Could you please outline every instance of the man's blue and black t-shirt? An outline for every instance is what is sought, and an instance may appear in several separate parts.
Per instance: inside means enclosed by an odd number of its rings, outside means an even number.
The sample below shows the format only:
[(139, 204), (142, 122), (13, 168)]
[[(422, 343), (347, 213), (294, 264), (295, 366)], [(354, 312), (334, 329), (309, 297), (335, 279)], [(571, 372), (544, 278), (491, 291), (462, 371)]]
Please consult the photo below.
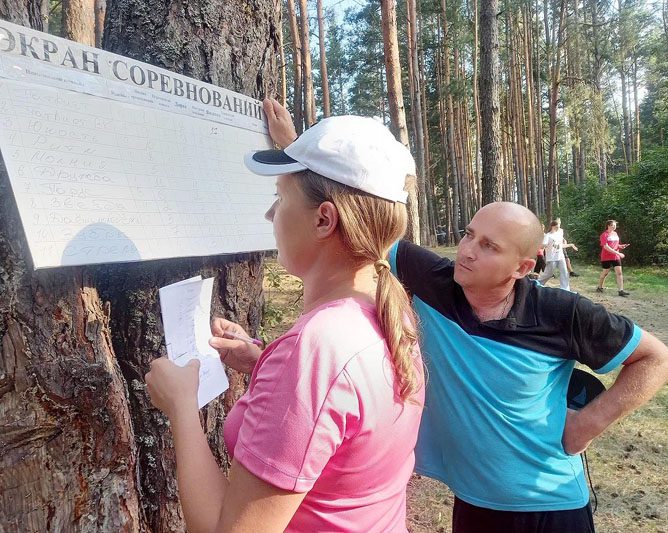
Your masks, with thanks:
[(640, 342), (641, 330), (625, 317), (609, 313), (601, 306), (577, 294), (554, 288), (546, 288), (526, 278), (516, 281), (514, 305), (505, 319), (481, 323), (474, 314), (461, 288), (454, 280), (454, 263), (418, 246), (402, 241), (392, 248), (390, 255), (392, 269), (410, 293), (420, 321), (422, 351), (428, 371), (426, 402), (416, 450), (416, 471), (446, 483), (459, 498), (473, 505), (498, 510), (525, 511), (567, 510), (583, 507), (590, 500), (580, 457), (566, 454), (561, 443), (566, 414), (566, 394), (571, 373), (577, 360), (599, 373), (609, 372), (627, 359)]

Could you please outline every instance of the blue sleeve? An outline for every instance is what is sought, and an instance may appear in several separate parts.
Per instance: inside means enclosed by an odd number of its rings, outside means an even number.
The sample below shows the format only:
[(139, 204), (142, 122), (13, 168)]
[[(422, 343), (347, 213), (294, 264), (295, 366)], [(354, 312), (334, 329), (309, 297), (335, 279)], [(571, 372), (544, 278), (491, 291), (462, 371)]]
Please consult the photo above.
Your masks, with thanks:
[(400, 241), (396, 241), (390, 249), (389, 254), (389, 262), (391, 267), (391, 271), (394, 275), (398, 277), (397, 260), (397, 254)]
[(429, 282), (431, 278), (429, 274), (438, 268), (442, 268), (447, 267), (453, 264), (449, 259), (442, 257), (428, 249), (404, 240), (397, 242), (390, 248), (389, 259), (392, 271), (397, 277), (411, 292), (415, 293), (417, 288)]

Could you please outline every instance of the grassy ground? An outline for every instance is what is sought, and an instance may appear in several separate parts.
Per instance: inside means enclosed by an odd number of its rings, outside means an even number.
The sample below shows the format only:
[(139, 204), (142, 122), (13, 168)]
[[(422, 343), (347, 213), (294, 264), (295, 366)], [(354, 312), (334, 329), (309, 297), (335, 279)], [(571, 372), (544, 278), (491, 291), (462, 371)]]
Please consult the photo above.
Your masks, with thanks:
[[(598, 501), (598, 508), (594, 515), (597, 530), (603, 533), (668, 532), (668, 385), (651, 402), (612, 427), (589, 447), (588, 455), (591, 477)], [(571, 278), (571, 288), (596, 302), (602, 303), (610, 310), (627, 316), (668, 344), (668, 271), (656, 268), (625, 268), (625, 288), (632, 294), (627, 298), (618, 297), (613, 273), (606, 280), (606, 290), (603, 294), (595, 292), (600, 270), (599, 265), (586, 265), (578, 263), (576, 254), (572, 254), (573, 267), (581, 277)], [(414, 476), (409, 485), (408, 526), (411, 533), (450, 532), (450, 518), (453, 495), (442, 483), (420, 476)], [(301, 282), (286, 274), (274, 261), (268, 260), (265, 278), (266, 303), (263, 333), (266, 339), (271, 339), (285, 331), (299, 315), (301, 307)], [(436, 248), (441, 255), (454, 257), (454, 248)], [(615, 373), (602, 377), (607, 386), (615, 378)], [(548, 285), (558, 286), (558, 279), (548, 281)]]

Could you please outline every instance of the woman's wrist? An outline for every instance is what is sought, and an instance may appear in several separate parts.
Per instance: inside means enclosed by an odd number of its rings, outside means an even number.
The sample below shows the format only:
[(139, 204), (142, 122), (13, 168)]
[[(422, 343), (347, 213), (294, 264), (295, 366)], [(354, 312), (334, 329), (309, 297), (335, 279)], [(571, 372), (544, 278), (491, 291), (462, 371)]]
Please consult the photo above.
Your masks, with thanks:
[(177, 425), (191, 424), (195, 421), (200, 425), (199, 410), (196, 397), (193, 401), (184, 401), (173, 407), (167, 415), (170, 421), (170, 425), (174, 426)]

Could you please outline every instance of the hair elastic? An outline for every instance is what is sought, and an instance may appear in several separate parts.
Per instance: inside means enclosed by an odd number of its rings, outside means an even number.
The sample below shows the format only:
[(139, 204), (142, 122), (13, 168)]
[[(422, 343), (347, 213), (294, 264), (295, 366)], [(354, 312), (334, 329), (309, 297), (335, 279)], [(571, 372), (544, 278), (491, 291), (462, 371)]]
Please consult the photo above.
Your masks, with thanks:
[(390, 270), (390, 265), (388, 261), (383, 259), (380, 259), (376, 261), (375, 260), (374, 267), (377, 274), (380, 274), (381, 270), (385, 268), (386, 269)]

